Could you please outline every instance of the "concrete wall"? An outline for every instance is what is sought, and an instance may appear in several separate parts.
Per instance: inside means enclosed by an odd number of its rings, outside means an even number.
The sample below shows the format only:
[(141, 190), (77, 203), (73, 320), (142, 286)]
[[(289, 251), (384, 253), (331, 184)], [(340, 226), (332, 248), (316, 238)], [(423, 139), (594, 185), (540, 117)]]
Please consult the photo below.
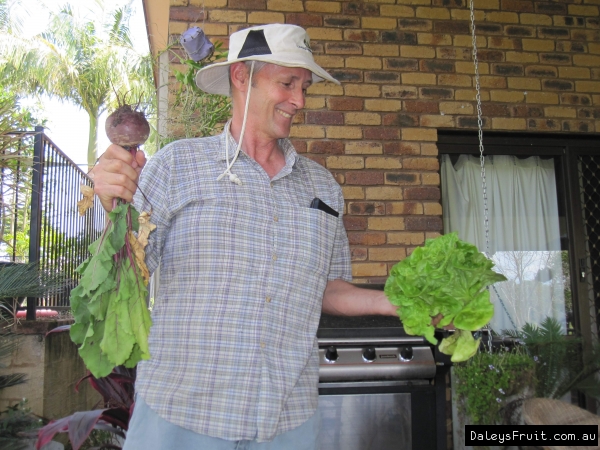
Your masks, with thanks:
[(19, 334), (0, 339), (16, 339), (19, 345), (10, 357), (0, 362), (9, 366), (0, 370), (0, 375), (15, 373), (27, 373), (27, 383), (0, 390), (0, 410), (5, 410), (8, 406), (17, 404), (25, 397), (28, 401), (28, 406), (34, 414), (50, 419), (56, 419), (72, 414), (73, 412), (91, 409), (101, 398), (89, 385), (88, 381), (81, 383), (79, 393), (75, 392), (75, 383), (87, 373), (82, 360), (77, 353), (77, 348), (70, 339), (68, 332), (53, 334), (44, 339), (46, 330), (53, 327), (46, 322), (38, 322), (34, 325), (25, 322), (20, 326), (16, 327), (14, 331)]
[[(477, 129), (474, 70), (468, 0), (375, 0), (351, 1), (251, 0), (171, 0), (169, 30), (172, 43), (190, 26), (200, 25), (208, 36), (227, 45), (229, 33), (248, 26), (273, 22), (299, 24), (307, 29), (316, 61), (341, 82), (341, 86), (320, 82), (309, 89), (306, 110), (297, 116), (291, 135), (297, 150), (328, 168), (342, 186), (346, 201), (345, 222), (352, 249), (355, 282), (384, 282), (392, 265), (430, 237), (435, 237), (442, 230), (437, 135), (438, 129)], [(475, 0), (475, 10), (484, 130), (511, 131), (591, 133), (600, 132), (600, 0)]]

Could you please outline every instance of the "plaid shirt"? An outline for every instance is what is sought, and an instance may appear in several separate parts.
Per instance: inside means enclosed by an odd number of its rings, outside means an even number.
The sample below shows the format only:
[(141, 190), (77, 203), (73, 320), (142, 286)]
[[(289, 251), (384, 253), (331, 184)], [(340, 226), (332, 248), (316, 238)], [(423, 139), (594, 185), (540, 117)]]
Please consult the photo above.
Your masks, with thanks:
[[(342, 221), (343, 199), (340, 187), (326, 169), (297, 153), (287, 139), (278, 142), (285, 155), (286, 165), (272, 180), (257, 162), (241, 152), (232, 170), (244, 182), (240, 187), (225, 178), (215, 181), (226, 168), (225, 134), (213, 137), (178, 141), (164, 148), (148, 161), (141, 177), (135, 204), (139, 211), (153, 209), (152, 220), (158, 227), (150, 236), (146, 259), (151, 272), (161, 263), (159, 290), (152, 313), (153, 323), (149, 340), (151, 360), (139, 363), (136, 389), (150, 407), (166, 420), (195, 432), (229, 440), (250, 440), (267, 441), (302, 424), (316, 411), (318, 400), (318, 352), (316, 333), (321, 311), (323, 293), (328, 279), (351, 279), (348, 241)], [(340, 213), (339, 218), (308, 206), (316, 196)], [(228, 132), (230, 159), (238, 145)]]

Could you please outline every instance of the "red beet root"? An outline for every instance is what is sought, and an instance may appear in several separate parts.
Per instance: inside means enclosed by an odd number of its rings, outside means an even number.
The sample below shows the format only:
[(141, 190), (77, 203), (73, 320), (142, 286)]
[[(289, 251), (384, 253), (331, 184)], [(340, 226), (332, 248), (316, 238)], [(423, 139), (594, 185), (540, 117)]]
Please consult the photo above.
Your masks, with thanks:
[(144, 143), (148, 137), (150, 132), (150, 127), (143, 113), (132, 108), (130, 105), (124, 104), (107, 117), (105, 128), (106, 133), (111, 143), (116, 144), (122, 147), (135, 148)]

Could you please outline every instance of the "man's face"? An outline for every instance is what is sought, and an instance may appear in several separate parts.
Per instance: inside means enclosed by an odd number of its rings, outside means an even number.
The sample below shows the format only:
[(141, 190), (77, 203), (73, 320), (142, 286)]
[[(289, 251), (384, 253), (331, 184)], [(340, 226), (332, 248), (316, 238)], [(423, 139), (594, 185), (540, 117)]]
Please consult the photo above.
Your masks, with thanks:
[(248, 111), (248, 126), (252, 125), (255, 131), (264, 138), (277, 139), (288, 137), (294, 115), (304, 107), (306, 90), (312, 83), (312, 74), (309, 70), (302, 68), (289, 68), (272, 64), (268, 64), (255, 74), (250, 97), (250, 103)]

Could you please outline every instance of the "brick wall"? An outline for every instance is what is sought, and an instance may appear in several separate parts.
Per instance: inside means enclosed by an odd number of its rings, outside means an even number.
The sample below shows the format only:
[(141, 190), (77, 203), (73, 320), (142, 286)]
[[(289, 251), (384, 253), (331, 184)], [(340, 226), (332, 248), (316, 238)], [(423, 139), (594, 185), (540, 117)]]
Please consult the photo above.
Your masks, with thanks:
[[(201, 25), (209, 37), (227, 43), (229, 33), (251, 25), (277, 22), (299, 24), (308, 30), (316, 61), (341, 82), (341, 87), (323, 82), (310, 88), (305, 112), (297, 116), (291, 135), (297, 150), (328, 168), (342, 187), (346, 200), (345, 222), (352, 250), (354, 278), (358, 282), (383, 282), (391, 266), (429, 238), (442, 231), (437, 133), (440, 128), (476, 129), (477, 125), (469, 4), (464, 0), (303, 1), (299, 0), (171, 0), (169, 33), (174, 40), (191, 25)], [(484, 130), (593, 133), (600, 130), (600, 0), (475, 0), (475, 10)]]

